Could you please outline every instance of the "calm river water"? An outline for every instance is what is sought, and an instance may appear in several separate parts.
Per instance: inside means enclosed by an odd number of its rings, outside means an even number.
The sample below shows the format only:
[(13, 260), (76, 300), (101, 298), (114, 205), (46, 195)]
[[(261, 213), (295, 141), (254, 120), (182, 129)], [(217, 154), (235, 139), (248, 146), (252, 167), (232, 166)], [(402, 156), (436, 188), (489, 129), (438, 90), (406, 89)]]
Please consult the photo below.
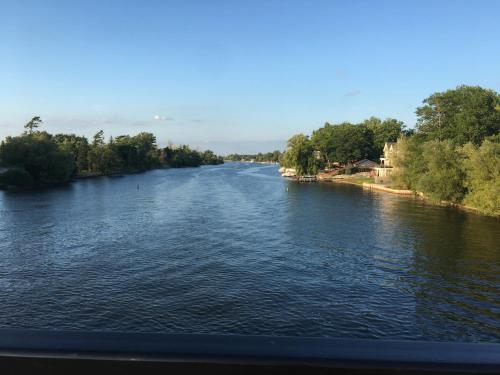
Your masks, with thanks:
[(414, 199), (366, 191), (354, 186), (327, 184), (297, 184), (282, 180), (276, 166), (230, 163), (222, 166), (161, 170), (118, 178), (103, 178), (81, 181), (66, 187), (27, 193), (0, 192), (0, 327), (86, 330), (290, 335), (452, 341), (483, 341), (500, 342), (500, 220), (428, 205)]

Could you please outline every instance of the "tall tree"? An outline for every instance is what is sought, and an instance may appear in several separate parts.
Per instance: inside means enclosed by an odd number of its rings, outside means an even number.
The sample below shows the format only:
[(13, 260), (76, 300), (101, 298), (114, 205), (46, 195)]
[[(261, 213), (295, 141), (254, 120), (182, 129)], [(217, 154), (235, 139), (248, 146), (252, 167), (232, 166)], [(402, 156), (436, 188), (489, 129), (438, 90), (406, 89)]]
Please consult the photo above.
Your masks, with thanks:
[(31, 133), (15, 137), (8, 137), (0, 144), (0, 158), (5, 166), (14, 168), (19, 171), (24, 175), (29, 176), (29, 181), (36, 185), (51, 183), (68, 182), (75, 169), (74, 156), (70, 153), (59, 149), (57, 144), (53, 139), (42, 134), (40, 135)]
[(394, 166), (391, 185), (396, 188), (401, 189), (410, 189), (414, 191), (418, 190), (417, 184), (421, 176), (427, 171), (426, 163), (422, 156), (423, 152), (423, 148), (424, 138), (419, 135), (412, 136), (402, 136), (398, 141), (397, 152), (394, 154), (392, 162)]
[(383, 121), (376, 117), (372, 117), (362, 122), (363, 126), (364, 125), (373, 132), (373, 138), (374, 154), (381, 155), (385, 142), (395, 142), (399, 137), (404, 129), (404, 124), (400, 121), (392, 118), (388, 118)]
[(316, 174), (318, 168), (316, 159), (313, 154), (314, 149), (311, 140), (306, 136), (302, 134), (297, 134), (289, 139), (287, 143), (287, 149), (284, 156), (284, 165), (287, 167), (294, 168), (298, 176), (310, 174)]
[(465, 145), (463, 151), (466, 156), (464, 163), (464, 168), (466, 175), (465, 184), (468, 189), (468, 193), (464, 199), (464, 203), (477, 208), (482, 212), (491, 215), (500, 215), (500, 142), (493, 140), (485, 140), (479, 148), (469, 144)]
[(95, 146), (100, 146), (104, 145), (104, 133), (102, 129), (95, 134), (93, 138), (93, 142), (92, 145)]
[(343, 164), (366, 158), (376, 158), (380, 155), (375, 155), (373, 148), (373, 133), (364, 125), (356, 125), (348, 123), (343, 123), (333, 127), (333, 133), (332, 138), (333, 142), (332, 147), (334, 160)]
[(425, 135), (428, 140), (451, 140), (454, 144), (461, 145), (470, 142), (476, 145), (480, 145), (485, 137), (496, 134), (500, 131), (500, 111), (498, 107), (500, 103), (500, 95), (492, 90), (482, 88), (478, 86), (467, 86), (463, 85), (451, 90), (435, 93), (430, 96), (423, 101), (424, 105), (416, 109), (417, 119), (417, 130)]
[(58, 145), (60, 149), (66, 152), (73, 153), (76, 165), (76, 174), (79, 174), (84, 171), (88, 170), (88, 156), (89, 146), (87, 138), (73, 134), (57, 134), (54, 136), (54, 140)]
[(26, 130), (27, 134), (32, 135), (35, 130), (39, 127), (42, 122), (41, 118), (38, 116), (36, 116), (32, 118), (24, 127)]
[(143, 170), (148, 169), (154, 166), (158, 162), (156, 141), (156, 137), (151, 133), (143, 132), (131, 138), (132, 143), (136, 149), (137, 153), (138, 163), (138, 168)]
[(335, 156), (334, 125), (327, 122), (323, 127), (313, 131), (311, 138), (312, 144), (313, 142), (314, 149), (320, 152), (320, 156), (329, 166)]
[(424, 143), (422, 157), (426, 165), (426, 170), (420, 177), (417, 183), (418, 190), (423, 192), (428, 197), (437, 201), (446, 201), (456, 203), (460, 203), (465, 195), (466, 190), (464, 185), (465, 175), (462, 164), (462, 159), (460, 154), (454, 145), (450, 140), (440, 141), (435, 140)]

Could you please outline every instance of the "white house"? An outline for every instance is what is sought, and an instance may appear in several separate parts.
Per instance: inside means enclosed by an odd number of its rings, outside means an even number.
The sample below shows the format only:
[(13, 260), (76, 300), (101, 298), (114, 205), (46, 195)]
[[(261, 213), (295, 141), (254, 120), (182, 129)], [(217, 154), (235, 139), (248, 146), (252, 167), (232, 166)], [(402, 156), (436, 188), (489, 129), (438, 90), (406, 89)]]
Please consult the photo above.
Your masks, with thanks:
[(394, 170), (394, 157), (397, 152), (397, 142), (386, 142), (383, 151), (383, 155), (380, 159), (380, 167), (375, 168), (375, 183), (381, 184), (385, 184), (389, 183), (391, 179), (391, 175)]

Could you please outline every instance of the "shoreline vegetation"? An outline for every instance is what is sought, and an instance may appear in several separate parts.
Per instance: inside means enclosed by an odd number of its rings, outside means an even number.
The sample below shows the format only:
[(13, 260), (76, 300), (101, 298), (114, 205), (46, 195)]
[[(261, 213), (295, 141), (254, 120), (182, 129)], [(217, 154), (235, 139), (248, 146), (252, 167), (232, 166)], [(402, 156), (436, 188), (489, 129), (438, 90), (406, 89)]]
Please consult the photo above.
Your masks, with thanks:
[(270, 152), (266, 153), (250, 154), (230, 154), (223, 159), (227, 161), (240, 162), (263, 163), (270, 164), (279, 164), (282, 156), (282, 151), (277, 150)]
[(107, 143), (104, 139), (104, 134), (102, 130), (95, 134), (91, 142), (87, 138), (73, 134), (59, 134), (53, 135), (38, 129), (42, 123), (41, 117), (35, 117), (25, 125), (25, 132), (19, 136), (7, 137), (0, 145), (0, 188), (7, 189), (26, 189), (43, 187), (68, 183), (75, 180), (105, 176), (116, 176), (143, 172), (154, 169), (192, 167), (223, 164), (223, 158), (214, 154), (211, 150), (202, 151), (192, 150), (187, 145), (175, 146), (171, 144), (164, 148), (158, 148), (155, 136), (151, 133), (142, 132), (134, 136), (124, 135), (116, 137), (110, 137)]
[[(416, 109), (417, 121), (414, 129), (406, 129), (402, 121), (390, 118), (382, 121), (374, 116), (358, 124), (346, 122), (335, 124), (326, 123), (323, 127), (312, 132), (311, 136), (300, 134), (295, 135), (288, 140), (286, 150), (279, 160), (286, 177), (315, 176), (319, 180), (356, 184), (368, 188), (406, 195), (413, 194), (435, 204), (448, 205), (491, 216), (500, 217), (500, 96), (496, 91), (476, 86), (463, 85), (450, 90), (435, 93), (423, 100), (423, 105)], [(394, 150), (389, 166), (386, 155), (381, 156), (387, 143), (392, 143)], [(376, 181), (379, 171), (390, 172), (390, 176), (385, 175), (384, 182)], [(366, 162), (374, 163), (378, 158), (382, 162), (375, 167), (363, 168)]]

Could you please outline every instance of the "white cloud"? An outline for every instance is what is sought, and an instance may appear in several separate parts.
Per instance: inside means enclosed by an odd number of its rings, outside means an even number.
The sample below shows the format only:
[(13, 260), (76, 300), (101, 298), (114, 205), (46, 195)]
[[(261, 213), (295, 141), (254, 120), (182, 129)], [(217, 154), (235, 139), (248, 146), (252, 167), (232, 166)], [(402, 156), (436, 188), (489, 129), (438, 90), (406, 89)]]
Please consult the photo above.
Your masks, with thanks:
[(161, 115), (155, 115), (153, 118), (154, 121), (171, 121), (174, 119), (171, 117), (169, 117)]

